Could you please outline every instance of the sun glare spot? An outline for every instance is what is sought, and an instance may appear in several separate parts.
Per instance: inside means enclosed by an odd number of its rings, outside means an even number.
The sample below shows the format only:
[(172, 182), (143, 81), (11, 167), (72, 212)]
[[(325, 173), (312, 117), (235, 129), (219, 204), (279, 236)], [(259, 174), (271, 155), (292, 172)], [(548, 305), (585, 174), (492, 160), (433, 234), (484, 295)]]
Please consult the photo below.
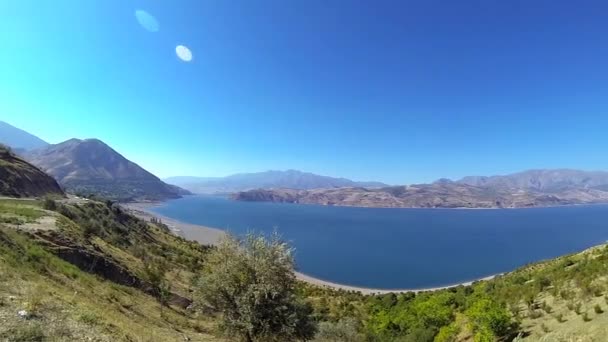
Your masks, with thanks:
[(178, 45), (175, 50), (177, 55), (179, 59), (186, 62), (190, 62), (193, 58), (193, 56), (191, 50), (187, 47), (183, 45)]
[(150, 32), (157, 32), (159, 29), (159, 24), (156, 18), (146, 11), (144, 10), (136, 10), (135, 12), (135, 16), (139, 24), (146, 30)]

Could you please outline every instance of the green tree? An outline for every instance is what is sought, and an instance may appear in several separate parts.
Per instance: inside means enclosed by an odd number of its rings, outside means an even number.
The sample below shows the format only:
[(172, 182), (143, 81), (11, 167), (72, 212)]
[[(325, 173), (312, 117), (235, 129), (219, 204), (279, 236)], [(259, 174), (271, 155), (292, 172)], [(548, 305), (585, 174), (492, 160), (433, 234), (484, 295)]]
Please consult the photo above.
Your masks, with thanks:
[(260, 235), (248, 234), (244, 239), (240, 240), (230, 235), (222, 241), (219, 246), (210, 253), (203, 267), (203, 273), (196, 292), (196, 302), (200, 306), (221, 312), (221, 329), (227, 336), (247, 342), (262, 341), (287, 341), (310, 340), (316, 332), (316, 326), (312, 318), (312, 307), (296, 296), (293, 250), (275, 234), (269, 240)]
[(489, 298), (484, 298), (475, 302), (466, 312), (466, 314), (471, 321), (473, 330), (484, 336), (488, 335), (487, 330), (493, 333), (493, 335), (501, 336), (507, 333), (509, 329), (511, 320), (507, 310)]

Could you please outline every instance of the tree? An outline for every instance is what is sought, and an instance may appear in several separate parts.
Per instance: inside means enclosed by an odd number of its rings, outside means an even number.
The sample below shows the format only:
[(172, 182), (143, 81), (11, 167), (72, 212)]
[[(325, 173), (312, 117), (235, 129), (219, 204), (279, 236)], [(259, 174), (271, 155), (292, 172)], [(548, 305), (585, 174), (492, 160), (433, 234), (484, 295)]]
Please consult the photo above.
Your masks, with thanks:
[(212, 251), (205, 262), (202, 275), (198, 285), (195, 299), (197, 305), (215, 310), (221, 313), (220, 329), (229, 337), (247, 342), (262, 341), (285, 341), (310, 340), (316, 332), (316, 326), (312, 319), (312, 308), (296, 296), (293, 253), (292, 249), (275, 234), (269, 239), (261, 235), (248, 234), (242, 241), (231, 235), (223, 239), (217, 248)]
[(488, 298), (483, 298), (474, 303), (466, 312), (466, 314), (469, 318), (473, 326), (473, 330), (484, 336), (489, 335), (488, 331), (498, 336), (501, 336), (507, 333), (509, 329), (511, 321), (510, 316), (506, 309), (495, 302)]

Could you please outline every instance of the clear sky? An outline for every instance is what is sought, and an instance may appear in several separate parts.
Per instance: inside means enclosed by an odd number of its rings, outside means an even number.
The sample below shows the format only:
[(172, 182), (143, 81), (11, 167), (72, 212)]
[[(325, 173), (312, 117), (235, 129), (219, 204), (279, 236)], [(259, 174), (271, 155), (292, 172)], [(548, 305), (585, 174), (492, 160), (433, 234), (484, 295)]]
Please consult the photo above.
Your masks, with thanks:
[[(0, 2), (0, 119), (26, 130), (54, 144), (73, 137), (101, 139), (132, 160), (161, 177), (177, 175), (221, 176), (232, 173), (291, 168), (360, 180), (378, 180), (396, 184), (432, 181), (441, 177), (458, 178), (465, 175), (506, 173), (533, 168), (555, 168), (608, 169), (608, 1), (512, 0), (445, 1), (271, 0), (250, 0), (133, 1), (21, 0)], [(135, 10), (145, 10), (157, 19), (157, 32), (150, 32), (137, 21)], [(176, 45), (188, 46), (194, 58), (187, 63), (176, 56)]]

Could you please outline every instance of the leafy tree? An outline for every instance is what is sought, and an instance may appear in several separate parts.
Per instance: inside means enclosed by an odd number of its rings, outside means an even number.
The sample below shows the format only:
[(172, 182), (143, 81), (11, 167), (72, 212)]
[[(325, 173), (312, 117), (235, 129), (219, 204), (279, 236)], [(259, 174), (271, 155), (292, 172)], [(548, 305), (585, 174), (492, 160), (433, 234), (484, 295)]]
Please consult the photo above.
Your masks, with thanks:
[(244, 239), (240, 240), (232, 236), (225, 238), (216, 249), (212, 251), (206, 260), (196, 294), (197, 305), (217, 310), (221, 313), (221, 330), (231, 338), (247, 342), (262, 341), (287, 341), (310, 340), (316, 332), (316, 326), (312, 319), (312, 308), (296, 296), (296, 281), (294, 273), (294, 262), (292, 249), (275, 234), (269, 240), (260, 235), (248, 234)]
[[(473, 330), (484, 336), (488, 334), (486, 330), (488, 330), (495, 335), (501, 336), (508, 332), (510, 324), (510, 316), (506, 309), (495, 302), (488, 298), (484, 298), (477, 301), (466, 311), (466, 315), (470, 318), (473, 328)], [(481, 341), (486, 341), (482, 339)]]

